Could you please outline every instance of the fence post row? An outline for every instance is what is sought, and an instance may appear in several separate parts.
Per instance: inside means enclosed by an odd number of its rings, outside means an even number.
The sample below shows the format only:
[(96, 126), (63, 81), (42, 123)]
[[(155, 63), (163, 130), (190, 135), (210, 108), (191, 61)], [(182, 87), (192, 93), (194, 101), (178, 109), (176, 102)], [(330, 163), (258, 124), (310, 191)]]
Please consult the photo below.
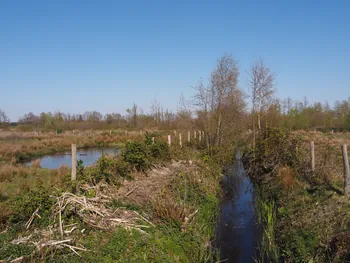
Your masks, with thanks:
[(72, 144), (71, 146), (72, 156), (72, 167), (71, 180), (74, 181), (76, 180), (76, 144)]
[(168, 135), (168, 144), (170, 147), (171, 143), (171, 135)]
[(342, 145), (341, 149), (342, 149), (343, 162), (344, 172), (344, 191), (345, 195), (349, 195), (350, 193), (350, 173), (349, 162), (347, 149), (347, 145)]
[(314, 145), (314, 141), (311, 141), (310, 144), (311, 160), (311, 170), (314, 171), (315, 171), (315, 160)]

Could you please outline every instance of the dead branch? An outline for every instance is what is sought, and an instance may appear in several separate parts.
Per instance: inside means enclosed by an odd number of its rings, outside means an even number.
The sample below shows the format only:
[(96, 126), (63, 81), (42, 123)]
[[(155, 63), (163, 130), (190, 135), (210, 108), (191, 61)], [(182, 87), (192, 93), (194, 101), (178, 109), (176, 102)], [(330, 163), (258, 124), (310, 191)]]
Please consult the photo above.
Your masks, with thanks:
[(40, 205), (33, 213), (29, 220), (27, 221), (25, 225), (26, 229), (28, 229), (33, 221), (36, 215), (37, 216), (40, 218), (41, 218), (38, 214), (38, 212), (40, 208)]
[(23, 244), (28, 243), (30, 239), (32, 236), (33, 235), (30, 235), (26, 237), (19, 237), (16, 239), (11, 241), (10, 243), (13, 244), (17, 245), (18, 244)]
[(154, 227), (156, 226), (148, 220), (137, 212), (138, 211), (134, 211), (135, 214), (139, 216), (145, 221)]

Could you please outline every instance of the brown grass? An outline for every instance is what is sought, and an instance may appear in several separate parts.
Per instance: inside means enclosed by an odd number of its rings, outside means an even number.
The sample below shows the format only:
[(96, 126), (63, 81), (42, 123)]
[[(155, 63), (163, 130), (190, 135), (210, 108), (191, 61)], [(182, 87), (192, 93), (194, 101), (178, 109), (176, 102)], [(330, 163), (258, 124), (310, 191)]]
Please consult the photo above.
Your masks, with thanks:
[(283, 166), (283, 167), (278, 168), (277, 173), (277, 180), (282, 184), (283, 188), (284, 188), (289, 191), (290, 190), (292, 189), (296, 182), (296, 180), (294, 172), (291, 168), (287, 166)]
[(36, 160), (31, 161), (31, 166), (30, 164), (31, 168), (41, 168), (41, 163), (40, 159), (36, 159)]
[(27, 174), (28, 170), (29, 169), (21, 165), (16, 166), (11, 164), (2, 164), (4, 165), (0, 165), (0, 183), (5, 181), (8, 180), (12, 180), (10, 179), (16, 176), (24, 176)]
[(181, 223), (185, 221), (186, 216), (188, 213), (188, 209), (184, 204), (178, 203), (171, 197), (168, 195), (164, 195), (159, 197), (152, 201), (152, 206), (154, 210), (156, 216), (160, 218), (160, 219), (164, 219), (168, 221), (175, 221)]
[(317, 179), (325, 182), (326, 183), (330, 183), (339, 182), (343, 181), (343, 167), (342, 158), (341, 145), (344, 144), (350, 145), (350, 133), (337, 133), (333, 134), (329, 133), (299, 131), (292, 133), (297, 137), (301, 138), (302, 142), (298, 150), (299, 154), (303, 157), (302, 162), (302, 167), (307, 170), (310, 170), (311, 161), (310, 148), (310, 141), (314, 141), (315, 147), (315, 159), (316, 163), (315, 166)]

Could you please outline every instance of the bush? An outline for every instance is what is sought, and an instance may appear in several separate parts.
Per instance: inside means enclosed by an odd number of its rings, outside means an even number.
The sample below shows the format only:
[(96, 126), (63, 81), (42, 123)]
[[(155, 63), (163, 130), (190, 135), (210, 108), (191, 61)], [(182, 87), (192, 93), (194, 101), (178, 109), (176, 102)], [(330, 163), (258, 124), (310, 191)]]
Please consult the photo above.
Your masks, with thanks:
[(258, 181), (263, 181), (266, 176), (276, 175), (276, 168), (279, 166), (287, 166), (292, 168), (298, 168), (300, 165), (300, 157), (297, 152), (297, 148), (299, 140), (292, 137), (288, 131), (281, 129), (269, 129), (256, 140), (256, 145), (255, 149), (251, 149), (247, 157), (246, 155), (245, 161), (249, 161), (249, 167), (248, 171), (249, 175)]
[(146, 144), (138, 142), (127, 142), (124, 150), (122, 154), (123, 159), (127, 162), (133, 166), (139, 171), (143, 171), (147, 170), (150, 166), (149, 155), (148, 148)]
[(162, 141), (156, 141), (155, 143), (150, 145), (149, 147), (151, 156), (156, 159), (165, 160), (169, 160), (170, 158), (170, 151), (169, 147), (167, 143)]
[(118, 159), (117, 159), (114, 165), (117, 176), (118, 175), (123, 178), (127, 178), (130, 177), (131, 172), (131, 168), (129, 163), (120, 158)]
[(15, 223), (27, 221), (32, 215), (35, 210), (39, 208), (38, 213), (41, 217), (37, 219), (41, 225), (47, 225), (49, 221), (49, 217), (51, 214), (51, 209), (55, 202), (55, 199), (51, 197), (52, 193), (49, 189), (41, 186), (30, 190), (23, 191), (19, 196), (13, 198), (10, 203), (12, 214), (10, 220)]
[[(81, 160), (77, 161), (77, 177), (80, 183), (86, 183), (97, 184), (103, 180), (109, 184), (119, 184), (121, 178), (130, 178), (131, 171), (131, 167), (129, 163), (124, 161), (120, 156), (114, 157), (116, 156), (111, 156), (103, 154), (97, 161), (96, 165), (88, 169), (85, 169)], [(70, 178), (67, 177), (66, 185), (69, 186), (71, 183)]]

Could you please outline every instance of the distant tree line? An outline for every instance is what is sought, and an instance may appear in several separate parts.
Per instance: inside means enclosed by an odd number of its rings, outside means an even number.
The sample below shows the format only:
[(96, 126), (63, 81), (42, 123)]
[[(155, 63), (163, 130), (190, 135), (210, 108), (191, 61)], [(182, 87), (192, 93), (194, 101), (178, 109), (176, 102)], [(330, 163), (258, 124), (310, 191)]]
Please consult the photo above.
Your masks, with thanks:
[[(169, 110), (163, 108), (159, 102), (154, 101), (152, 105), (151, 112), (147, 114), (145, 113), (134, 104), (131, 108), (126, 109), (126, 114), (114, 113), (103, 114), (97, 111), (87, 111), (82, 114), (77, 114), (63, 113), (58, 111), (54, 113), (48, 112), (43, 112), (39, 115), (37, 115), (32, 112), (27, 113), (20, 117), (17, 123), (19, 127), (27, 130), (29, 129), (52, 130), (93, 129), (114, 129), (118, 128), (129, 129), (143, 129), (148, 128), (171, 129), (183, 128), (187, 127), (194, 126), (194, 120), (191, 115), (180, 111), (175, 114)], [(0, 125), (4, 127), (9, 125), (9, 119), (4, 111), (0, 111)]]
[[(234, 135), (243, 130), (252, 129), (255, 135), (267, 127), (285, 127), (293, 130), (306, 129), (345, 131), (350, 131), (350, 97), (346, 100), (336, 101), (332, 107), (327, 103), (318, 102), (310, 104), (305, 97), (303, 101), (293, 101), (290, 97), (283, 100), (275, 97), (275, 75), (261, 58), (255, 60), (249, 71), (249, 91), (246, 95), (239, 87), (239, 80), (240, 72), (237, 61), (229, 53), (219, 58), (207, 81), (200, 80), (194, 87), (195, 95), (187, 100), (181, 95), (178, 109), (176, 113), (164, 108), (158, 101), (153, 101), (150, 112), (146, 113), (135, 104), (126, 110), (126, 114), (114, 113), (105, 114), (95, 111), (88, 111), (82, 114), (73, 114), (58, 112), (44, 112), (39, 115), (30, 112), (21, 117), (18, 122), (20, 127), (25, 127), (29, 129), (55, 130), (84, 129), (110, 129), (118, 128), (135, 129), (156, 128), (164, 130), (169, 129), (191, 129), (196, 128), (205, 131), (208, 148), (213, 149), (222, 145)], [(4, 111), (0, 110), (0, 126), (8, 126), (9, 119)], [(250, 104), (246, 99), (250, 98)]]
[(294, 101), (290, 98), (283, 100), (276, 99), (269, 104), (265, 111), (265, 122), (271, 124), (269, 125), (289, 128), (294, 130), (301, 129), (313, 129), (327, 131), (331, 130), (340, 131), (350, 130), (350, 96), (347, 100), (337, 101), (334, 104), (332, 108), (327, 102), (323, 104), (319, 102), (309, 104), (306, 98), (302, 101)]

